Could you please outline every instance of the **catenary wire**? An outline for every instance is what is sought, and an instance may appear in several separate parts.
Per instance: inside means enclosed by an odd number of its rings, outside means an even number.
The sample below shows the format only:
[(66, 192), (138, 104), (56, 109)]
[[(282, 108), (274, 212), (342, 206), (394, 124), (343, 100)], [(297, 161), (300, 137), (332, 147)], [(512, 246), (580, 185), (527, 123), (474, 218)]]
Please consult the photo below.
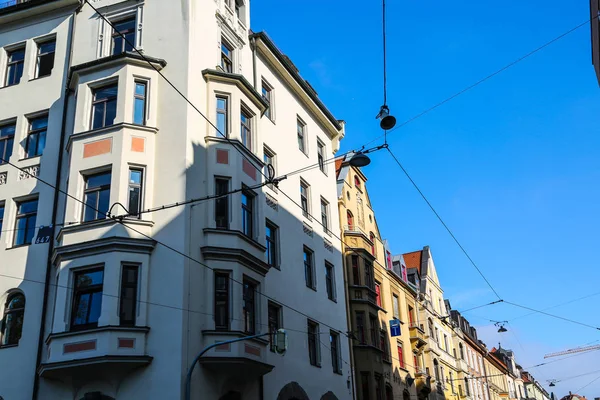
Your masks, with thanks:
[(470, 262), (475, 268), (479, 274), (499, 300), (502, 300), (502, 298), (491, 284), (463, 246), (446, 223), (444, 221), (416, 183), (409, 174), (392, 151), (388, 145), (387, 149), (389, 153), (394, 160), (406, 176), (423, 199), (443, 226), (447, 231)]
[(439, 102), (416, 115), (406, 120), (384, 134), (377, 137), (367, 144), (367, 145), (385, 137), (394, 131), (408, 124), (443, 105), (450, 101), (501, 73), (540, 51), (566, 36), (570, 34), (599, 17), (595, 16), (566, 31), (538, 47), (483, 78)]
[(588, 387), (598, 380), (599, 378), (600, 380), (600, 376), (599, 376), (595, 378), (587, 384), (580, 388), (575, 391), (575, 393), (581, 392), (584, 389)]
[(597, 327), (589, 324), (563, 317), (552, 314), (546, 312), (541, 310), (537, 310), (533, 308), (525, 306), (508, 301), (505, 300), (504, 303), (528, 310), (548, 316), (576, 324), (597, 330), (600, 330), (600, 327)]

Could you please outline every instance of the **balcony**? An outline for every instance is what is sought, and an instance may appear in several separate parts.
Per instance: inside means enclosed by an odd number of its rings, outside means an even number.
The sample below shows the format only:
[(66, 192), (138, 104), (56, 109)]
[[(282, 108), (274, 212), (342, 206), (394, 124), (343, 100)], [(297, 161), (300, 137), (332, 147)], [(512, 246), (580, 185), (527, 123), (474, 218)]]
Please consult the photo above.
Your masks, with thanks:
[(417, 324), (415, 323), (411, 323), (409, 327), (410, 336), (410, 340), (413, 345), (415, 349), (419, 349), (427, 344), (426, 340), (425, 339), (425, 333), (421, 327)]
[(347, 246), (355, 250), (363, 250), (367, 253), (372, 255), (375, 259), (375, 255), (373, 252), (373, 248), (374, 244), (370, 239), (368, 234), (361, 229), (358, 225), (344, 225), (343, 229), (344, 235), (348, 236)]
[(66, 332), (50, 334), (46, 340), (48, 356), (47, 362), (41, 364), (38, 370), (39, 375), (46, 378), (62, 380), (77, 380), (92, 376), (112, 374), (116, 377), (121, 376), (136, 368), (142, 367), (151, 363), (152, 357), (146, 354), (148, 327), (134, 327), (105, 326), (85, 331)]
[(468, 365), (466, 361), (463, 359), (458, 359), (457, 363), (460, 370), (461, 370), (466, 373), (470, 372), (469, 371)]
[[(244, 379), (248, 381), (254, 381), (260, 377), (270, 372), (275, 366), (267, 363), (267, 356), (269, 352), (269, 341), (261, 338), (221, 345), (210, 350), (199, 361), (204, 367), (218, 374), (223, 374), (240, 379)], [(240, 331), (203, 331), (204, 341), (205, 346), (212, 344), (229, 340), (248, 335)]]

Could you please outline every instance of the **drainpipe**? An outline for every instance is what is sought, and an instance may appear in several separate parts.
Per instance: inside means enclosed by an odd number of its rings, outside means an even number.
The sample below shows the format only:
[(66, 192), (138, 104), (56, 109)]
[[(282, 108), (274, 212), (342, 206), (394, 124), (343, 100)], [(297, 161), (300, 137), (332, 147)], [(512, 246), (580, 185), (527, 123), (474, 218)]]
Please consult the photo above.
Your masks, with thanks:
[[(69, 48), (67, 62), (65, 68), (67, 78), (64, 90), (64, 97), (58, 160), (54, 194), (52, 215), (51, 222), (54, 229), (56, 228), (59, 190), (62, 166), (63, 153), (69, 98), (70, 71), (72, 59), (76, 18), (81, 9), (83, 4), (80, 4), (73, 13), (70, 24), (69, 41)], [(55, 236), (53, 230), (51, 239), (48, 246), (48, 252), (42, 311), (36, 363), (36, 368), (34, 372), (34, 381), (32, 399), (36, 400), (38, 397), (40, 378), (37, 371), (41, 363), (43, 347), (44, 347), (44, 337), (49, 294), (51, 273), (53, 265), (51, 260), (54, 248)]]
[(256, 38), (252, 37), (250, 44), (250, 46), (252, 50), (253, 72), (253, 80), (254, 88), (258, 90), (257, 85), (257, 81), (256, 60)]

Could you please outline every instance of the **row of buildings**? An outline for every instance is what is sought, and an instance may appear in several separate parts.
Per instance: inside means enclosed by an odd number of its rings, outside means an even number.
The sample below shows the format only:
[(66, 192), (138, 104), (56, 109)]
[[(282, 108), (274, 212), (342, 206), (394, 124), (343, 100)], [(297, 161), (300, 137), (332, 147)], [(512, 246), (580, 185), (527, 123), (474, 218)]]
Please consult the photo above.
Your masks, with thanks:
[[(181, 399), (193, 359), (206, 346), (264, 333), (263, 337), (217, 346), (204, 355), (191, 377), (191, 399), (366, 399), (549, 400), (543, 388), (516, 364), (513, 353), (502, 348), (488, 350), (473, 327), (446, 301), (429, 248), (395, 256), (380, 234), (366, 187), (367, 177), (345, 157), (330, 164), (345, 134), (345, 122), (334, 117), (292, 62), (264, 32), (251, 32), (249, 0), (0, 0), (0, 352), (0, 400), (48, 399)], [(282, 327), (289, 333), (286, 355), (277, 354), (268, 335)], [(286, 177), (277, 184), (266, 178)]]
[(488, 349), (477, 335), (477, 331), (459, 311), (452, 309), (450, 302), (444, 295), (429, 246), (420, 250), (397, 255), (392, 254), (389, 243), (381, 237), (367, 190), (367, 179), (363, 171), (351, 165), (349, 156), (336, 161), (340, 223), (343, 241), (342, 252), (344, 258), (348, 320), (350, 328), (350, 345), (356, 392), (355, 399), (399, 399), (440, 400), (444, 399), (495, 400), (548, 400), (552, 398), (537, 380), (518, 364), (512, 351), (500, 347)]

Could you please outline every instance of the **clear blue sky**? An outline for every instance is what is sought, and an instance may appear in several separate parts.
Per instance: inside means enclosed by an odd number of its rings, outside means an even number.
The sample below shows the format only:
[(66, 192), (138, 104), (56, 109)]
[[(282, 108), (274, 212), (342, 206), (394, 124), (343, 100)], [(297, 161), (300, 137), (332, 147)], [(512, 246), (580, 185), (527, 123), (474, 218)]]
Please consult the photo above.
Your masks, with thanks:
[[(598, 258), (600, 177), (600, 136), (597, 121), (600, 93), (590, 60), (589, 24), (469, 92), (391, 134), (389, 144), (504, 299), (542, 309), (599, 291), (600, 271)], [(406, 120), (589, 18), (587, 0), (508, 0), (501, 2), (466, 0), (456, 2), (388, 0), (388, 102), (398, 121)], [(382, 134), (374, 117), (382, 101), (381, 5), (377, 2), (304, 0), (300, 1), (252, 0), (252, 29), (266, 30), (282, 50), (289, 55), (337, 118), (347, 120), (347, 134), (341, 150), (354, 148)], [(408, 252), (430, 244), (445, 293), (456, 309), (466, 309), (496, 299), (386, 152), (374, 154), (372, 164), (364, 170), (369, 178), (368, 186), (382, 235), (390, 240), (394, 252)], [(505, 304), (466, 313), (490, 348), (498, 342), (516, 351), (521, 364), (526, 367), (543, 362), (543, 355), (600, 339), (600, 332), (540, 315), (514, 320), (507, 334), (499, 336), (486, 320), (506, 320), (528, 313)], [(595, 352), (530, 370), (539, 381), (565, 378), (600, 369)], [(600, 327), (600, 295), (549, 311)], [(553, 390), (558, 398), (591, 382), (598, 374), (560, 382)], [(600, 379), (582, 391), (589, 398), (600, 397)]]

